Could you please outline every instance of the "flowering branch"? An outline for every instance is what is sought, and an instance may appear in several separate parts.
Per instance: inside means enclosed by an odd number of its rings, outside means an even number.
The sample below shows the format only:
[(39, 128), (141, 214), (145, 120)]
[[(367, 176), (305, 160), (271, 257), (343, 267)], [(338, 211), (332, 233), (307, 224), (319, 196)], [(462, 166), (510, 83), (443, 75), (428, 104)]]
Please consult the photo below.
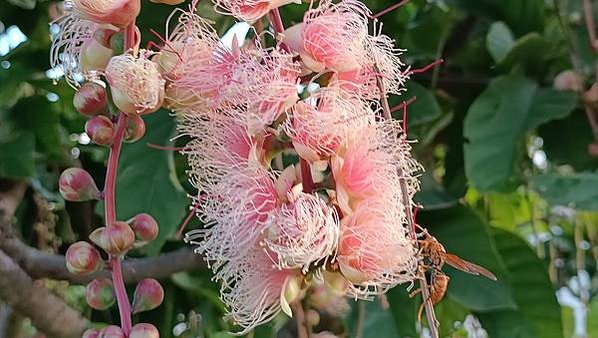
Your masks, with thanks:
[[(423, 301), (425, 305), (425, 309), (426, 317), (428, 321), (431, 335), (434, 338), (439, 338), (439, 323), (436, 318), (427, 280), (425, 275), (425, 271), (419, 268), (418, 272)], [(392, 117), (383, 82), (381, 76), (377, 76), (377, 84), (381, 94), (380, 96), (380, 100), (383, 111), (383, 115), (385, 119), (391, 119)], [(409, 233), (416, 248), (419, 246), (416, 233), (415, 220), (413, 213), (412, 205), (405, 205), (406, 218), (407, 220)], [(397, 167), (397, 174), (399, 177), (400, 187), (403, 203), (410, 203), (411, 199), (409, 193), (408, 184), (405, 178), (405, 174), (401, 167)]]

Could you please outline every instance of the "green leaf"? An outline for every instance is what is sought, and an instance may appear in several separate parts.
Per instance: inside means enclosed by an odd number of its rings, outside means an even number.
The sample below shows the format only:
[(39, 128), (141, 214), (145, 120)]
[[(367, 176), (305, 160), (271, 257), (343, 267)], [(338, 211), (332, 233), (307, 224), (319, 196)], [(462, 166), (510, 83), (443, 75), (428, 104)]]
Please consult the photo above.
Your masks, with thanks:
[(35, 172), (35, 162), (34, 158), (35, 144), (35, 137), (33, 133), (29, 132), (23, 132), (7, 141), (0, 142), (0, 177), (15, 178), (22, 178), (32, 176)]
[(504, 190), (510, 182), (514, 180), (517, 160), (521, 154), (521, 144), (527, 132), (551, 120), (567, 116), (575, 107), (576, 95), (569, 92), (560, 92), (550, 89), (538, 88), (537, 84), (525, 78), (516, 76), (505, 76), (494, 79), (487, 88), (476, 100), (471, 106), (464, 121), (464, 135), (467, 142), (464, 147), (466, 175), (477, 189), (483, 192), (490, 191)]
[(492, 227), (491, 233), (507, 269), (507, 277), (511, 285), (518, 310), (482, 313), (478, 315), (484, 327), (491, 337), (514, 337), (563, 338), (563, 327), (560, 308), (556, 299), (555, 293), (544, 264), (536, 255), (533, 249), (519, 237), (507, 231)]
[(544, 9), (545, 5), (543, 0), (479, 0), (475, 1), (467, 0), (449, 0), (449, 3), (454, 3), (463, 8), (467, 9), (472, 12), (484, 15), (495, 19), (504, 21), (517, 35), (522, 35), (531, 31), (541, 31), (544, 25)]
[(458, 204), (459, 197), (446, 191), (435, 179), (429, 171), (425, 171), (420, 178), (421, 182), (421, 189), (415, 196), (415, 200), (419, 203), (423, 205), (426, 210), (433, 210), (453, 207)]
[(508, 26), (503, 22), (499, 21), (492, 24), (487, 35), (486, 44), (488, 50), (493, 58), (497, 62), (503, 59), (510, 51), (514, 44), (514, 38), (512, 33)]
[(124, 145), (119, 163), (119, 169), (117, 181), (117, 208), (119, 219), (128, 219), (139, 213), (148, 213), (154, 217), (158, 223), (160, 228), (158, 238), (140, 250), (146, 254), (157, 254), (166, 241), (174, 235), (187, 211), (188, 201), (174, 173), (172, 152), (148, 148), (147, 143), (163, 145), (168, 144), (175, 128), (174, 120), (166, 111), (162, 110), (144, 117), (147, 129), (146, 135), (136, 143)]
[(551, 204), (571, 207), (579, 210), (598, 211), (598, 174), (590, 173), (581, 173), (576, 175), (566, 176), (562, 176), (554, 174), (545, 174), (534, 177), (533, 182), (534, 189), (540, 196)]
[[(440, 117), (442, 112), (434, 94), (427, 88), (414, 81), (408, 81), (406, 86), (407, 90), (404, 95), (399, 98), (406, 100), (412, 97), (417, 97), (416, 101), (409, 105), (408, 110), (408, 127), (417, 126), (431, 122)], [(394, 114), (396, 119), (402, 119), (403, 110), (401, 109)], [(400, 104), (400, 100), (397, 104)]]
[(497, 61), (498, 68), (504, 71), (507, 71), (516, 65), (521, 65), (526, 69), (535, 72), (539, 72), (542, 68), (549, 54), (547, 51), (551, 50), (552, 44), (546, 39), (535, 32), (526, 35), (517, 40), (512, 46), (506, 55)]
[(416, 327), (418, 304), (417, 306), (415, 299), (409, 297), (409, 293), (404, 285), (399, 285), (388, 291), (386, 295), (390, 306), (390, 311), (394, 320), (395, 327), (400, 337), (416, 337), (417, 335)]
[(345, 319), (346, 321), (346, 326), (351, 337), (357, 336), (355, 330), (358, 319), (360, 306), (365, 306), (364, 315), (361, 330), (361, 337), (374, 337), (397, 338), (402, 337), (398, 332), (393, 319), (393, 314), (389, 310), (384, 308), (378, 297), (373, 301), (354, 301), (350, 300), (351, 311)]
[(448, 296), (469, 309), (480, 311), (490, 311), (500, 309), (512, 309), (516, 308), (511, 289), (503, 276), (502, 266), (489, 233), (488, 226), (470, 210), (462, 206), (457, 206), (452, 208), (433, 211), (423, 211), (418, 214), (418, 223), (428, 228), (431, 233), (443, 244), (447, 251), (467, 260), (484, 267), (491, 271), (498, 277), (498, 281), (492, 281), (486, 278), (469, 274), (447, 266), (444, 271), (452, 278), (448, 290)]

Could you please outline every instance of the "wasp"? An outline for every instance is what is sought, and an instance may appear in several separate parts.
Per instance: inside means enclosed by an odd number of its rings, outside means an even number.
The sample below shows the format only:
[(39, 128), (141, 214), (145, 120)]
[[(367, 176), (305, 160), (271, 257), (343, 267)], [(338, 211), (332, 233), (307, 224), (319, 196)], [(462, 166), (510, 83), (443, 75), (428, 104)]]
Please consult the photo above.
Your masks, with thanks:
[[(427, 270), (430, 274), (430, 281), (428, 287), (429, 295), (429, 299), (434, 305), (440, 302), (444, 297), (446, 293), (450, 279), (442, 270), (445, 263), (455, 268), (473, 275), (480, 275), (495, 281), (497, 280), (496, 276), (486, 269), (478, 265), (460, 258), (454, 254), (448, 253), (442, 244), (425, 230), (418, 226), (422, 230), (421, 234), (423, 238), (417, 240), (420, 248), (421, 262), (419, 267), (424, 275)], [(428, 300), (424, 300), (418, 312), (418, 319), (421, 319), (421, 315), (425, 305)], [(422, 290), (418, 289), (409, 294), (411, 298)]]

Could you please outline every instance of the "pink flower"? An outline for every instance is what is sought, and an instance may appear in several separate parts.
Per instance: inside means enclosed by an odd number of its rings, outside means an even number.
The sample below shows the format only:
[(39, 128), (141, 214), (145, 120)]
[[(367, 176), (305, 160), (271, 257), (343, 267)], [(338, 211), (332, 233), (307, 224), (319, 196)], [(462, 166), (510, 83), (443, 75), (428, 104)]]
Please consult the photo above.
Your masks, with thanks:
[(162, 73), (167, 81), (166, 98), (170, 109), (183, 110), (190, 108), (195, 112), (206, 112), (217, 107), (227, 99), (223, 97), (223, 88), (231, 82), (233, 71), (240, 61), (240, 53), (238, 49), (230, 50), (221, 43), (214, 29), (202, 18), (192, 13), (181, 11), (174, 11), (181, 13), (176, 26), (166, 37), (166, 43), (156, 60), (160, 66)]
[(336, 72), (346, 72), (360, 69), (369, 57), (365, 48), (368, 31), (368, 15), (369, 11), (365, 5), (359, 1), (345, 0), (335, 4), (329, 0), (325, 0), (320, 2), (319, 8), (311, 9), (305, 14), (303, 22), (286, 30), (284, 34), (286, 43), (295, 51), (299, 53), (305, 66), (315, 72), (320, 72), (326, 68)]
[(342, 230), (337, 256), (341, 272), (347, 279), (357, 286), (352, 292), (358, 294), (362, 291), (362, 295), (375, 294), (399, 283), (410, 281), (413, 279), (417, 265), (414, 245), (405, 231), (406, 217), (404, 207), (398, 200), (377, 199), (365, 201), (358, 206), (354, 213), (342, 220)]
[(121, 28), (130, 24), (140, 13), (140, 0), (72, 0), (73, 8), (74, 12), (82, 18), (88, 20), (101, 24), (110, 24)]
[(374, 121), (375, 114), (370, 108), (367, 102), (358, 99), (354, 97), (344, 97), (341, 91), (329, 87), (321, 89), (310, 97), (307, 102), (298, 102), (293, 108), (289, 117), (283, 126), (284, 130), (291, 139), (296, 150), (301, 157), (312, 162), (330, 157), (336, 153), (342, 144), (358, 135)]
[(110, 85), (113, 101), (118, 108), (125, 113), (133, 115), (152, 112), (160, 108), (164, 98), (164, 81), (157, 69), (156, 64), (149, 60), (143, 55), (137, 58), (129, 54), (114, 56), (108, 64), (105, 71), (105, 75), (107, 80)]
[(279, 204), (273, 176), (260, 166), (253, 163), (242, 166), (235, 166), (212, 186), (206, 188), (206, 194), (200, 205), (200, 209), (203, 214), (201, 218), (208, 228), (193, 231), (188, 234), (187, 240), (198, 245), (197, 251), (205, 254), (207, 260), (213, 262), (214, 270), (231, 260), (236, 260), (257, 244), (264, 230), (270, 214)]
[(301, 290), (301, 285), (303, 277), (298, 270), (280, 269), (274, 266), (266, 253), (260, 247), (253, 250), (246, 251), (243, 260), (231, 263), (216, 274), (215, 278), (222, 281), (221, 298), (227, 306), (227, 316), (244, 329), (237, 335), (244, 335), (255, 327), (272, 319), (282, 310), (288, 315), (292, 315), (289, 304), (299, 297)]
[(231, 15), (238, 19), (249, 22), (255, 21), (267, 14), (270, 10), (292, 3), (300, 4), (301, 0), (211, 0), (214, 2), (216, 11), (222, 14)]
[(280, 268), (301, 268), (306, 274), (312, 264), (326, 264), (327, 260), (332, 259), (337, 246), (339, 234), (339, 220), (335, 209), (328, 206), (320, 197), (300, 192), (301, 184), (288, 193), (289, 204), (283, 205), (272, 214), (265, 230), (263, 243), (269, 252), (273, 252), (272, 259)]

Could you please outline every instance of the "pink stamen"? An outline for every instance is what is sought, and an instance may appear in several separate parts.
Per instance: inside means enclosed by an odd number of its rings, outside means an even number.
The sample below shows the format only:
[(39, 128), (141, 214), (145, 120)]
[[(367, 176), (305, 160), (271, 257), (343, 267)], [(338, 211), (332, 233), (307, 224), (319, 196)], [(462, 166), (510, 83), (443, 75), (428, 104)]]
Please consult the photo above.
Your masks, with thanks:
[(150, 148), (161, 150), (174, 151), (181, 151), (187, 149), (184, 147), (178, 147), (166, 146), (158, 145), (151, 143), (147, 142), (146, 145)]
[(422, 68), (410, 70), (408, 72), (409, 75), (413, 74), (417, 74), (426, 72), (430, 69), (437, 66), (438, 65), (442, 64), (444, 61), (443, 59), (439, 59), (427, 65)]
[[(198, 206), (198, 204), (194, 204), (193, 207), (189, 212), (183, 222), (177, 233), (176, 239), (179, 240), (180, 240), (185, 229), (188, 224), (197, 210)], [(203, 200), (203, 196), (202, 194), (202, 198)]]
[(370, 16), (371, 19), (376, 19), (404, 5), (410, 1), (411, 0), (403, 0), (398, 3), (387, 8), (376, 14)]
[(417, 97), (415, 96), (413, 97), (412, 97), (406, 101), (404, 101), (401, 103), (391, 108), (390, 112), (393, 113), (399, 110), (400, 109), (404, 109), (408, 106), (415, 102), (417, 99)]
[(150, 32), (154, 34), (164, 45), (170, 48), (174, 54), (176, 54), (180, 61), (184, 61), (183, 60), (181, 56), (176, 50), (167, 40), (154, 30), (155, 29), (149, 28)]

